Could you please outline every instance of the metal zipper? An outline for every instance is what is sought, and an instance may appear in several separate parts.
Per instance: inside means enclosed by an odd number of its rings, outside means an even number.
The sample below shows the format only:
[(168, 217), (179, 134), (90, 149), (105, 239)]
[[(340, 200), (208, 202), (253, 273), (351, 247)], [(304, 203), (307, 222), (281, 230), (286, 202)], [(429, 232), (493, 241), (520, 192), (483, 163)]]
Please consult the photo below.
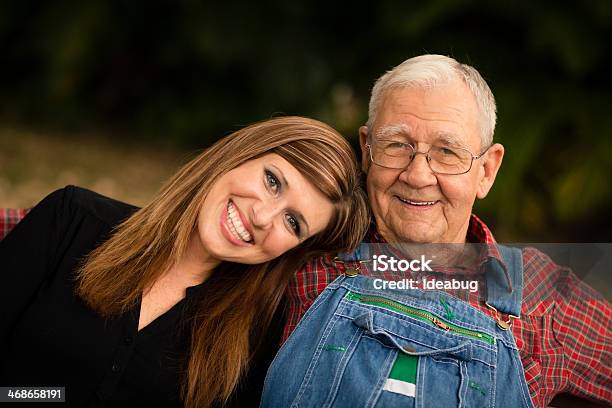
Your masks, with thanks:
[(453, 332), (462, 335), (484, 341), (490, 344), (495, 344), (495, 338), (487, 333), (480, 332), (467, 329), (454, 325), (439, 318), (430, 313), (420, 309), (413, 308), (383, 297), (368, 295), (363, 295), (349, 291), (345, 296), (347, 299), (366, 304), (376, 305), (408, 315), (418, 318), (423, 321), (427, 321), (444, 330)]

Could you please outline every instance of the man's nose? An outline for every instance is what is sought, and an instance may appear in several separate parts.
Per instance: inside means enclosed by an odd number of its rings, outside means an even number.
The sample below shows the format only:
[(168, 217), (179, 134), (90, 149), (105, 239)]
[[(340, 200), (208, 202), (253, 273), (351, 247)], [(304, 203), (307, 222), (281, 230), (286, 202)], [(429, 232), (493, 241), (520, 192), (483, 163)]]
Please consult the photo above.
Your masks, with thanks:
[(437, 179), (430, 167), (428, 161), (427, 154), (422, 152), (416, 152), (410, 162), (399, 175), (399, 180), (413, 187), (418, 188), (437, 183)]
[(274, 199), (264, 200), (258, 202), (253, 205), (252, 210), (252, 222), (254, 226), (262, 229), (266, 229), (272, 226), (274, 220), (282, 211), (284, 207), (282, 201)]

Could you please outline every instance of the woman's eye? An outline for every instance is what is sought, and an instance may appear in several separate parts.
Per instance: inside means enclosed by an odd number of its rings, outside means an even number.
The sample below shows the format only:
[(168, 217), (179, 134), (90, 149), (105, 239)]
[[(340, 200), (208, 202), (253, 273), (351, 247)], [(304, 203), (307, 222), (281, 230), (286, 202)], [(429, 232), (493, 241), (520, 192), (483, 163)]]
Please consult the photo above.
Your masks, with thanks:
[(277, 177), (271, 172), (267, 170), (265, 172), (265, 176), (267, 185), (269, 188), (273, 193), (277, 193), (279, 191), (280, 187), (280, 183)]
[(290, 228), (292, 229), (296, 236), (300, 237), (300, 225), (298, 221), (293, 215), (287, 214), (286, 218)]

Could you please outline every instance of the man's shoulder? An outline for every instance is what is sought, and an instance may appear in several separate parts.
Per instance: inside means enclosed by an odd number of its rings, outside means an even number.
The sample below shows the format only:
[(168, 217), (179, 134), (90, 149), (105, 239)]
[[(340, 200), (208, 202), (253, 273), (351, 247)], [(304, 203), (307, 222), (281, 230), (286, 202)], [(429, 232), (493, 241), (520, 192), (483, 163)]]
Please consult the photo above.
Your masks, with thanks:
[(339, 269), (339, 265), (332, 254), (325, 254), (311, 258), (299, 269), (297, 273), (301, 275), (305, 275), (306, 274), (310, 275), (315, 274), (323, 276), (332, 275), (338, 275), (343, 272)]
[(555, 260), (548, 254), (540, 249), (533, 247), (527, 246), (521, 249), (523, 264), (523, 276), (527, 285), (531, 280), (540, 286), (549, 282), (558, 286), (564, 280), (570, 278), (577, 279), (574, 274), (568, 266), (557, 264)]
[(532, 313), (550, 309), (554, 304), (560, 305), (578, 301), (595, 300), (603, 300), (603, 296), (579, 278), (570, 266), (557, 264), (553, 258), (541, 250), (534, 247), (526, 247), (522, 249), (523, 265), (523, 304)]
[(296, 273), (290, 284), (291, 291), (295, 293), (299, 293), (302, 298), (304, 296), (309, 299), (314, 299), (324, 290), (327, 285), (334, 281), (337, 277), (343, 273), (342, 267), (334, 259), (333, 255), (328, 254), (316, 257), (308, 260)]
[(76, 213), (82, 212), (94, 217), (103, 222), (110, 225), (115, 225), (122, 221), (138, 210), (138, 207), (106, 196), (82, 187), (69, 185), (57, 191), (51, 195), (63, 196), (64, 205), (68, 207), (71, 212)]

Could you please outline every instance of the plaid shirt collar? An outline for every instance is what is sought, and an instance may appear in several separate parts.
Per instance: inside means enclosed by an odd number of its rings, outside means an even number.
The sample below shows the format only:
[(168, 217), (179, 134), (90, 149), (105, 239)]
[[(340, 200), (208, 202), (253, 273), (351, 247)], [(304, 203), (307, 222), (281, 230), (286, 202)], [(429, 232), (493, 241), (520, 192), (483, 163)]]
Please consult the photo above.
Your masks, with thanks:
[[(487, 262), (498, 262), (502, 267), (511, 291), (513, 286), (507, 270), (507, 267), (491, 231), (483, 221), (474, 214), (471, 214), (467, 234), (466, 241), (470, 243), (478, 243), (483, 244), (480, 256), (479, 264), (482, 268)], [(387, 241), (378, 233), (374, 219), (372, 218), (369, 230), (362, 242), (381, 244), (387, 244)]]

